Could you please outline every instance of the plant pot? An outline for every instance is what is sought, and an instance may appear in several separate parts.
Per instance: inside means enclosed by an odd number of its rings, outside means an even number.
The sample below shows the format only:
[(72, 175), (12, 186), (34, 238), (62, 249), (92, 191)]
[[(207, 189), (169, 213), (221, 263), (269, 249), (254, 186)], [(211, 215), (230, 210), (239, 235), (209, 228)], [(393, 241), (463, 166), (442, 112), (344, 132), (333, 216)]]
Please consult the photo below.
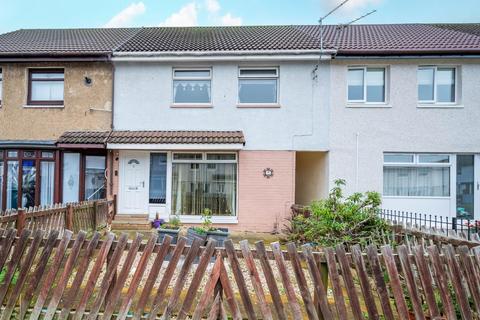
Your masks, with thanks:
[(200, 245), (204, 245), (207, 237), (207, 236), (206, 232), (205, 234), (197, 233), (191, 226), (187, 231), (187, 235), (186, 237), (188, 246), (189, 245), (191, 245), (195, 239), (198, 239), (202, 241)]
[(158, 234), (158, 238), (157, 242), (159, 243), (163, 243), (163, 240), (167, 234), (168, 235), (172, 237), (171, 245), (172, 244), (176, 244), (178, 239), (179, 231), (181, 230), (177, 229), (168, 229), (158, 228), (157, 230)]
[(224, 247), (224, 242), (228, 239), (229, 235), (229, 233), (228, 228), (219, 228), (216, 230), (207, 232), (207, 241), (210, 239), (215, 239), (216, 241), (216, 247)]

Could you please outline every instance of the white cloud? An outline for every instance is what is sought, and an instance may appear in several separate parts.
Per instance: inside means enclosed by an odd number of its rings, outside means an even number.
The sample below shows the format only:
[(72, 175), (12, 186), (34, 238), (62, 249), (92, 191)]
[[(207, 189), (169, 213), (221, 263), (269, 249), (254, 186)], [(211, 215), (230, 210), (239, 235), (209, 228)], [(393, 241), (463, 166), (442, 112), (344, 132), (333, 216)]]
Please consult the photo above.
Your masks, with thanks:
[(228, 13), (221, 17), (221, 19), (222, 25), (227, 26), (238, 26), (242, 25), (242, 18), (233, 16), (231, 13)]
[(219, 11), (221, 7), (220, 6), (219, 2), (216, 0), (205, 0), (205, 4), (206, 8), (209, 13), (215, 13)]
[(179, 11), (174, 13), (168, 17), (165, 21), (160, 24), (162, 26), (194, 26), (198, 25), (197, 14), (197, 5), (193, 2), (182, 7)]
[(108, 21), (103, 27), (110, 28), (121, 27), (125, 27), (129, 26), (135, 17), (144, 13), (145, 13), (146, 8), (143, 2), (136, 3), (131, 3), (128, 7), (124, 9)]

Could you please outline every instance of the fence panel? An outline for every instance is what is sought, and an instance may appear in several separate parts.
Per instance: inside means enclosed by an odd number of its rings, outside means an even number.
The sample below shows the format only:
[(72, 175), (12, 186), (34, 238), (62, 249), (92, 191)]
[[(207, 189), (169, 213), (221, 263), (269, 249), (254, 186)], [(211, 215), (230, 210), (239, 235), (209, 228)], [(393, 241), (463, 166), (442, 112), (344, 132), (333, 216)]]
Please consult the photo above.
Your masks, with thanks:
[[(194, 319), (228, 317), (235, 319), (354, 319), (379, 318), (392, 319), (425, 318), (468, 319), (478, 317), (480, 310), (480, 293), (478, 283), (480, 266), (475, 254), (480, 250), (466, 247), (445, 246), (440, 252), (434, 244), (425, 251), (418, 244), (410, 254), (405, 244), (396, 250), (387, 245), (378, 250), (372, 245), (365, 254), (358, 246), (350, 248), (340, 246), (315, 253), (305, 245), (300, 252), (295, 244), (288, 244), (286, 253), (276, 242), (268, 252), (261, 241), (254, 247), (243, 241), (240, 247), (235, 247), (230, 240), (226, 242), (226, 249), (216, 248), (213, 239), (201, 248), (199, 240), (186, 247), (186, 238), (180, 238), (177, 245), (172, 245), (170, 236), (160, 245), (154, 233), (144, 244), (140, 235), (130, 242), (125, 233), (116, 240), (110, 232), (103, 240), (97, 232), (89, 239), (83, 231), (74, 237), (72, 231), (65, 231), (61, 239), (57, 239), (58, 231), (54, 230), (47, 234), (39, 229), (33, 232), (25, 228), (16, 239), (16, 229), (0, 230), (0, 267), (4, 275), (0, 288), (1, 319), (20, 318), (66, 319), (71, 315), (76, 319), (115, 318), (124, 319), (130, 314), (134, 319), (159, 317), (185, 319), (190, 316)], [(329, 282), (323, 281), (321, 263), (329, 270)]]

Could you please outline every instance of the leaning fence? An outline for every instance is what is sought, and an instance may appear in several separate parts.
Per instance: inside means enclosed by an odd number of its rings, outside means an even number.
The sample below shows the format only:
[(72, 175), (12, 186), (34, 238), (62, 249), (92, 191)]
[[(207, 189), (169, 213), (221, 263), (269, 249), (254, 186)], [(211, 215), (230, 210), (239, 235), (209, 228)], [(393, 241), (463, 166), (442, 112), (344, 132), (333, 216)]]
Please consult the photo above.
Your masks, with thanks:
[(77, 203), (59, 204), (48, 206), (25, 208), (0, 212), (0, 228), (16, 228), (20, 232), (24, 229), (35, 230), (39, 229), (47, 231), (58, 230), (61, 236), (65, 229), (72, 230), (75, 232), (82, 230), (89, 230), (94, 231), (105, 227), (113, 215), (114, 205), (113, 201), (104, 200), (86, 201)]
[(137, 235), (131, 242), (125, 233), (116, 238), (109, 232), (103, 240), (97, 231), (90, 239), (81, 230), (74, 239), (72, 231), (65, 231), (61, 239), (57, 239), (58, 231), (24, 230), (17, 239), (15, 229), (0, 230), (0, 268), (4, 274), (0, 289), (1, 318), (60, 319), (96, 319), (155, 318), (198, 319), (356, 319), (439, 319), (476, 318), (480, 312), (480, 251), (476, 248), (444, 246), (440, 251), (436, 245), (410, 248), (400, 244), (395, 250), (390, 246), (367, 246), (365, 253), (357, 246), (328, 248), (316, 253), (307, 245), (299, 248), (291, 242), (283, 252), (278, 243), (272, 243), (269, 250), (261, 240), (253, 246), (242, 240), (237, 248), (230, 239), (225, 244), (225, 248), (216, 248), (213, 239), (203, 248), (197, 240), (189, 247), (184, 237), (173, 246), (168, 235), (160, 245), (154, 232), (146, 243), (142, 241), (142, 235)]

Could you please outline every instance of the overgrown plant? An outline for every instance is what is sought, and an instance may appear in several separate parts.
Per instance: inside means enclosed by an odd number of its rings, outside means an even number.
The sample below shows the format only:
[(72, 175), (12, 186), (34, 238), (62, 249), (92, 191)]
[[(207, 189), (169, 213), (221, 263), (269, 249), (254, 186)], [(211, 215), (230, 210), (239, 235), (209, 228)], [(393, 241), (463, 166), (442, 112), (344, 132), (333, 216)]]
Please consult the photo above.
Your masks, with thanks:
[(344, 244), (348, 245), (374, 243), (378, 244), (382, 243), (382, 238), (384, 234), (388, 233), (390, 229), (389, 225), (376, 214), (381, 204), (381, 197), (379, 193), (375, 192), (355, 193), (348, 197), (344, 197), (342, 188), (346, 185), (345, 180), (338, 179), (329, 194), (328, 198), (313, 202), (299, 214), (294, 214), (291, 218), (290, 225), (287, 230), (288, 240), (303, 243), (310, 243), (321, 246), (334, 246), (338, 244)]
[(209, 231), (212, 231), (216, 229), (212, 227), (213, 222), (212, 221), (212, 212), (209, 208), (205, 208), (203, 211), (202, 216), (202, 225), (199, 227), (193, 227), (194, 230), (199, 234), (205, 234)]

